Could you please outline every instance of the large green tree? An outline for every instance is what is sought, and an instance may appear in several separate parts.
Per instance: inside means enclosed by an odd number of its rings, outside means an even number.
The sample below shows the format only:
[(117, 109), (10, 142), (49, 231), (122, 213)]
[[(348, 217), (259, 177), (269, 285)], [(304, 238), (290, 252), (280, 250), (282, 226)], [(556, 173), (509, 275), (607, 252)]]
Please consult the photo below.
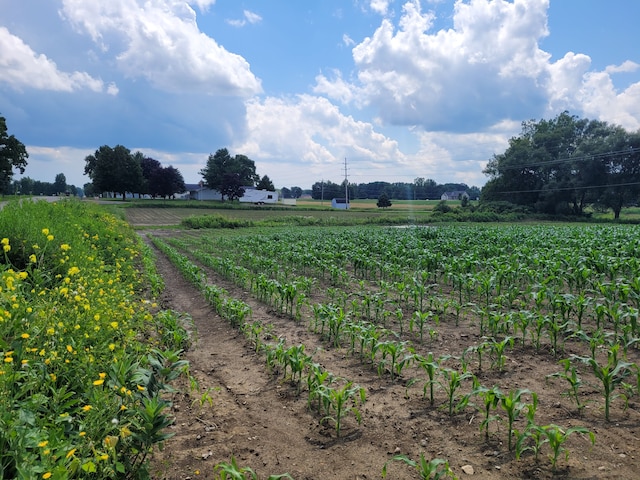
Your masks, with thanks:
[(11, 180), (14, 173), (14, 168), (18, 169), (22, 175), (27, 165), (28, 154), (25, 145), (21, 142), (13, 135), (9, 136), (7, 130), (6, 119), (0, 116), (0, 192), (3, 194), (8, 193), (11, 184)]
[(587, 206), (596, 204), (612, 209), (617, 219), (623, 206), (636, 201), (640, 192), (638, 188), (638, 134), (630, 134), (620, 127), (595, 120), (580, 119), (564, 112), (553, 119), (524, 122), (519, 136), (510, 139), (508, 148), (504, 153), (496, 155), (489, 161), (484, 171), (490, 178), (482, 191), (481, 201), (505, 201), (528, 206), (541, 213), (582, 215)]
[(257, 189), (270, 191), (273, 192), (275, 191), (275, 188), (270, 178), (266, 175), (262, 176), (256, 186)]
[(225, 197), (231, 200), (241, 197), (244, 193), (243, 186), (254, 186), (259, 179), (259, 177), (256, 173), (255, 163), (245, 155), (237, 155), (233, 158), (226, 148), (218, 149), (215, 154), (209, 156), (205, 167), (199, 172), (202, 176), (205, 184), (210, 189), (217, 190), (221, 193), (223, 201)]
[(106, 145), (102, 145), (93, 155), (86, 156), (84, 173), (89, 176), (93, 183), (95, 193), (113, 192), (121, 194), (123, 201), (126, 197), (126, 192), (139, 193), (143, 187), (143, 182), (142, 169), (140, 164), (131, 153), (129, 149), (121, 145), (112, 148)]

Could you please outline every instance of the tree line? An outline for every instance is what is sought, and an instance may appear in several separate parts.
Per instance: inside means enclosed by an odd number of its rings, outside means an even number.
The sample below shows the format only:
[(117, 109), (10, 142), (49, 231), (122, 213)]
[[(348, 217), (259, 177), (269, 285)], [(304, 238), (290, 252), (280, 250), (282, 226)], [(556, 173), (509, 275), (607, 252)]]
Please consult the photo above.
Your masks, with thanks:
[(121, 145), (113, 147), (103, 145), (97, 149), (95, 153), (86, 157), (84, 172), (93, 182), (84, 185), (85, 195), (97, 195), (109, 192), (120, 194), (124, 200), (127, 193), (142, 195), (148, 195), (154, 198), (160, 197), (165, 198), (173, 197), (178, 193), (183, 193), (186, 189), (183, 177), (179, 170), (171, 166), (165, 167), (158, 161), (145, 155), (139, 151), (132, 154), (129, 149)]
[[(433, 180), (419, 177), (412, 183), (400, 182), (392, 183), (380, 181), (358, 184), (350, 182), (347, 186), (347, 191), (350, 199), (378, 199), (384, 194), (388, 199), (405, 200), (439, 200), (443, 193), (453, 191), (465, 191), (471, 199), (477, 199), (480, 195), (480, 189), (474, 186), (470, 187), (463, 183), (451, 183), (439, 184)], [(312, 184), (311, 197), (318, 200), (323, 199), (345, 198), (345, 183), (337, 184), (330, 181), (320, 181)]]
[(510, 139), (508, 147), (504, 153), (496, 155), (489, 161), (483, 172), (490, 178), (482, 190), (481, 202), (500, 201), (525, 206), (538, 213), (569, 215), (583, 215), (588, 206), (601, 211), (611, 209), (617, 220), (623, 207), (637, 204), (640, 196), (640, 131), (629, 132), (619, 126), (596, 120), (581, 119), (564, 112), (550, 120), (531, 121), (523, 122), (521, 134)]
[(62, 172), (56, 175), (53, 183), (35, 180), (28, 177), (24, 177), (19, 180), (14, 180), (9, 191), (14, 194), (31, 195), (45, 195), (49, 196), (58, 195), (73, 195), (82, 196), (83, 192), (82, 188), (72, 185), (66, 183), (66, 177)]

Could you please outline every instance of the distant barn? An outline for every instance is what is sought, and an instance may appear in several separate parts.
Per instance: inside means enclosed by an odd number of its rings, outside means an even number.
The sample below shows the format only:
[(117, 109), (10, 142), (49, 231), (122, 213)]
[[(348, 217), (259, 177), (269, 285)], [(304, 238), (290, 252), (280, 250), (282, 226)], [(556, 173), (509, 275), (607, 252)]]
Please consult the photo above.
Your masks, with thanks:
[(349, 208), (349, 204), (348, 199), (344, 198), (333, 198), (332, 201), (332, 208), (341, 209), (347, 209)]
[(460, 191), (452, 191), (444, 192), (441, 196), (441, 200), (461, 200), (465, 197), (469, 200), (469, 195), (466, 191), (462, 190), (458, 190)]

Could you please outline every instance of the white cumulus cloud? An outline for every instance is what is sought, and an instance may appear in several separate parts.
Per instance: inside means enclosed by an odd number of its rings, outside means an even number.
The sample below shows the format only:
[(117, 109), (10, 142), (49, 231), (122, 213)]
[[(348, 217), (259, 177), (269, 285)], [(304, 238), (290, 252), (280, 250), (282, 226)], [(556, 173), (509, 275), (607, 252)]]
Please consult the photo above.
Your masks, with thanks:
[[(253, 74), (247, 61), (239, 55), (229, 52), (213, 39), (200, 31), (196, 21), (196, 14), (187, 1), (173, 0), (111, 0), (107, 2), (100, 0), (63, 0), (62, 15), (78, 30), (87, 33), (104, 52), (115, 50), (117, 66), (129, 78), (144, 78), (155, 87), (164, 91), (234, 96), (249, 96), (261, 92), (261, 83)], [(214, 2), (202, 0), (195, 2), (199, 8), (206, 8)]]
[[(95, 78), (86, 72), (75, 71), (70, 73), (59, 70), (55, 62), (43, 54), (38, 54), (20, 38), (14, 35), (5, 27), (0, 27), (0, 79), (0, 83), (6, 83), (13, 88), (19, 90), (30, 88), (41, 90), (60, 91), (69, 92), (86, 89), (96, 92), (102, 92), (106, 89), (103, 82), (100, 78)], [(117, 87), (110, 84), (106, 91), (110, 94), (117, 94)]]
[(361, 165), (380, 166), (390, 169), (405, 157), (398, 147), (397, 142), (376, 131), (370, 123), (362, 122), (341, 113), (338, 108), (325, 98), (309, 95), (300, 95), (290, 98), (269, 97), (262, 100), (257, 98), (247, 102), (247, 140), (238, 143), (233, 150), (247, 155), (251, 158), (274, 163), (274, 170), (283, 169), (282, 165), (287, 162), (314, 178), (327, 178), (327, 173), (339, 178), (341, 165), (345, 157)]

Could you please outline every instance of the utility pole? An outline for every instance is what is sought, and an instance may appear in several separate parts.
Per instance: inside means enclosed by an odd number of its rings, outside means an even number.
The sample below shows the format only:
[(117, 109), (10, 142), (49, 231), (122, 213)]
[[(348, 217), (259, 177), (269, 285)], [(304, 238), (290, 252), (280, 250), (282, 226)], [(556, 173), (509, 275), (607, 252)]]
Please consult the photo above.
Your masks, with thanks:
[(348, 183), (348, 174), (347, 161), (346, 156), (344, 160), (345, 181), (345, 208), (348, 209), (349, 207)]

